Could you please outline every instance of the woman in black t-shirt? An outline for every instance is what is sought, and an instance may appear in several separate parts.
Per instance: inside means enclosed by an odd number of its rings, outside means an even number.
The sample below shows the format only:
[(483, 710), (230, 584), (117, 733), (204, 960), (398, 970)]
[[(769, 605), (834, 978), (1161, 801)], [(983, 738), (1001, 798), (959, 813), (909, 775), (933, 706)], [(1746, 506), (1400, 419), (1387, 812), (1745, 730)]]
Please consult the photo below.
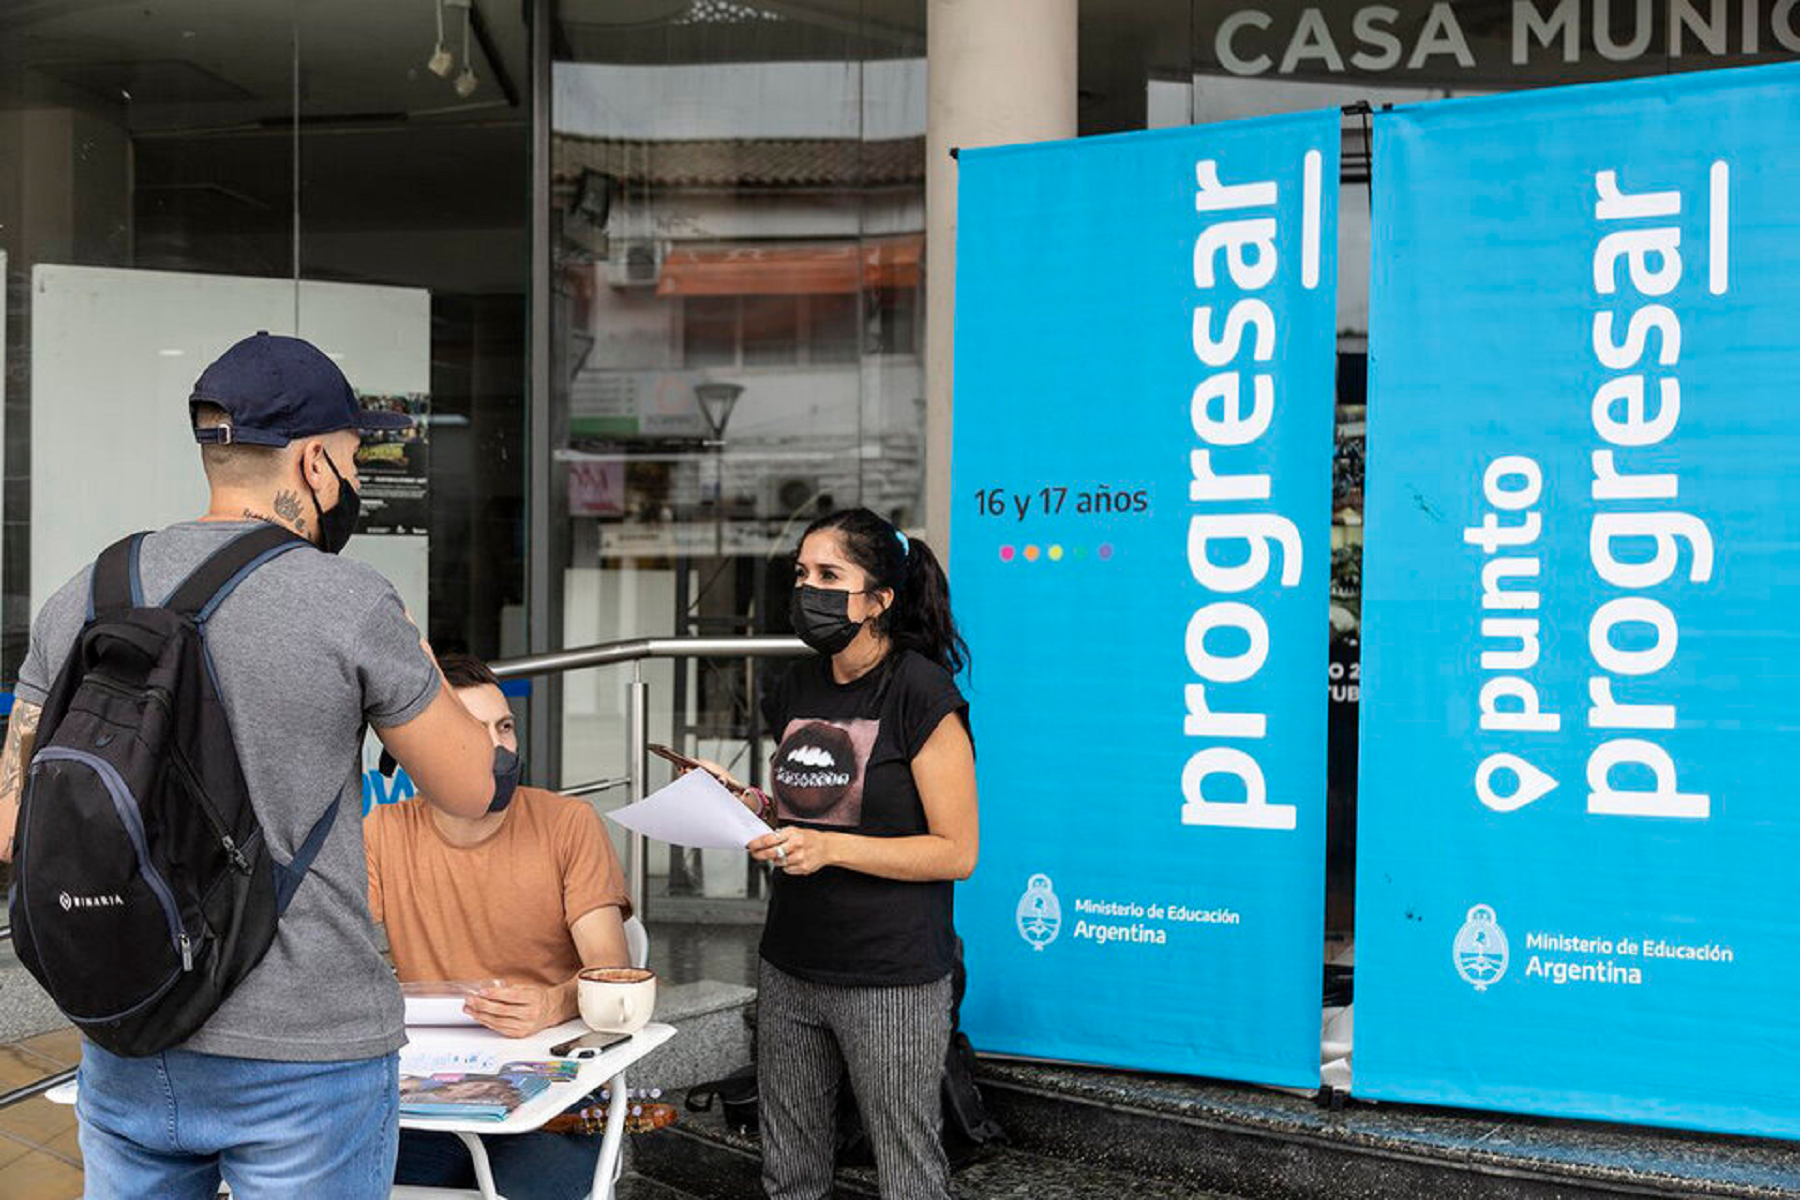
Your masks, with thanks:
[(715, 770), (722, 780), (779, 826), (749, 846), (755, 857), (777, 868), (761, 950), (758, 1063), (765, 1190), (781, 1200), (830, 1196), (834, 1166), (837, 1089), (847, 1072), (874, 1151), (882, 1196), (890, 1200), (940, 1200), (949, 1196), (938, 1093), (950, 1029), (953, 881), (967, 878), (976, 863), (978, 835), (974, 760), (967, 705), (953, 680), (968, 655), (951, 615), (947, 579), (933, 552), (866, 508), (822, 517), (802, 537), (790, 610), (796, 632), (819, 656), (794, 664), (764, 700), (764, 714), (778, 741), (769, 797)]

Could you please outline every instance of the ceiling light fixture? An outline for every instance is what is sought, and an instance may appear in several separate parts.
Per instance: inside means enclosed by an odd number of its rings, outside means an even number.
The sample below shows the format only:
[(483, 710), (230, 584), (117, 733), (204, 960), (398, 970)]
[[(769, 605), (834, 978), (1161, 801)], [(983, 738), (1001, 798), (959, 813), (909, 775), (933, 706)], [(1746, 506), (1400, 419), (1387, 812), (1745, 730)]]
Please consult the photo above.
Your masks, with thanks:
[(426, 65), (431, 72), (440, 77), (448, 77), (454, 67), (454, 57), (444, 43), (444, 0), (438, 0), (436, 8), (437, 28), (437, 37), (434, 51)]
[(468, 98), (477, 90), (478, 80), (472, 68), (472, 61), (470, 53), (470, 41), (472, 21), (472, 0), (463, 5), (465, 11), (463, 46), (462, 54), (463, 68), (453, 83), (454, 90), (459, 97)]

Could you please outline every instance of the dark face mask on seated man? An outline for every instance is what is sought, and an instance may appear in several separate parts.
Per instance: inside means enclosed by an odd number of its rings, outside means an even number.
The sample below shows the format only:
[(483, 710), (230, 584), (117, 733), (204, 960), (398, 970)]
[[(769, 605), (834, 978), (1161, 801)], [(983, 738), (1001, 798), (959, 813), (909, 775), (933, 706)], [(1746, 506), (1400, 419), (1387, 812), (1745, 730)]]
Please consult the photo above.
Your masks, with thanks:
[[(495, 746), (493, 771), (495, 782), (494, 795), (487, 810), (490, 814), (504, 811), (511, 802), (523, 777), (523, 760), (515, 751), (503, 746)], [(378, 769), (383, 776), (390, 778), (399, 770), (399, 763), (385, 747), (381, 752), (378, 762)]]

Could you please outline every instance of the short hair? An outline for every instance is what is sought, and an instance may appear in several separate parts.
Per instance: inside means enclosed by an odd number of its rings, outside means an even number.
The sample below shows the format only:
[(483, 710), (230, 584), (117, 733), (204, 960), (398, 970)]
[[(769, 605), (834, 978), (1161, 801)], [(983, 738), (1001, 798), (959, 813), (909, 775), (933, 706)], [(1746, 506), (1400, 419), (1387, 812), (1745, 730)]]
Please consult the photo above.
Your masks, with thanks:
[(437, 659), (450, 687), (457, 690), (488, 685), (499, 687), (501, 682), (491, 669), (480, 659), (470, 654), (458, 652), (440, 654)]
[[(200, 448), (203, 468), (209, 482), (216, 486), (249, 486), (266, 482), (278, 473), (287, 448), (259, 446), (241, 443), (203, 443)], [(230, 415), (219, 405), (197, 401), (191, 404), (192, 427), (197, 430), (227, 427), (231, 424)]]

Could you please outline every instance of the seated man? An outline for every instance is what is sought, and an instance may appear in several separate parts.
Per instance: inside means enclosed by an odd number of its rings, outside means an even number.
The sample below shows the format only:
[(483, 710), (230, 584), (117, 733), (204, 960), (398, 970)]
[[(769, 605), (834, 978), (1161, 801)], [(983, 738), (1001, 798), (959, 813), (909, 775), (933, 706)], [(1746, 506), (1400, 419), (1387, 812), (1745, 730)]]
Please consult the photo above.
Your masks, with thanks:
[[(385, 925), (400, 982), (504, 980), (467, 1001), (466, 1010), (481, 1025), (520, 1038), (578, 1016), (576, 975), (587, 967), (628, 965), (623, 923), (630, 910), (622, 872), (601, 819), (586, 802), (520, 786), (505, 811), (469, 819), (450, 816), (418, 799), (375, 808), (365, 822), (369, 906), (374, 921)], [(584, 1196), (589, 1191), (600, 1138), (538, 1133), (490, 1138), (486, 1143), (500, 1192), (513, 1200)], [(476, 1184), (469, 1153), (454, 1135), (402, 1130), (396, 1182), (471, 1189)], [(495, 743), (517, 750), (513, 716), (491, 670), (469, 655), (445, 654), (440, 661), (453, 694), (488, 727)]]

